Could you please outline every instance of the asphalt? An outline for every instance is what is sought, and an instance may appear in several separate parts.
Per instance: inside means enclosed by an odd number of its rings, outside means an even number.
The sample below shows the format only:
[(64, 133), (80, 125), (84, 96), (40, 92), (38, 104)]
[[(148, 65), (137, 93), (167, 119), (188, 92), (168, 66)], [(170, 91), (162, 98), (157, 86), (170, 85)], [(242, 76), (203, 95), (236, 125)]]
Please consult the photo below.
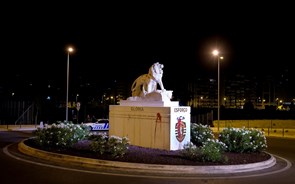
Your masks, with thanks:
[[(179, 174), (204, 176), (213, 175), (222, 175), (243, 174), (257, 172), (269, 171), (275, 169), (281, 169), (276, 165), (283, 165), (277, 163), (283, 160), (273, 155), (272, 154), (270, 159), (262, 162), (246, 164), (232, 165), (193, 166), (168, 165), (146, 164), (135, 163), (131, 163), (112, 161), (100, 160), (67, 155), (63, 155), (36, 149), (25, 145), (24, 140), (18, 144), (19, 151), (26, 155), (38, 158), (59, 164), (67, 163), (76, 166), (82, 167), (86, 169), (103, 168), (113, 169), (120, 171), (127, 170), (134, 173), (154, 174), (171, 175)], [(14, 126), (6, 127), (0, 126), (0, 131), (24, 131), (26, 132), (35, 130), (39, 126), (31, 125), (21, 126)]]

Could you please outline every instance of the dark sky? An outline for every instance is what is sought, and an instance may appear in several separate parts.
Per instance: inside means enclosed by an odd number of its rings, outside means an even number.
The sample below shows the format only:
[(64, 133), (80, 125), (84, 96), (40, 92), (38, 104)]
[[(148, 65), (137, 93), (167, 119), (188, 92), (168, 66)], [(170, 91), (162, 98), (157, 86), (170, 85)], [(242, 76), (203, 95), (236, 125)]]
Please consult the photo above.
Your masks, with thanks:
[(93, 4), (80, 2), (73, 5), (69, 3), (51, 4), (22, 4), (18, 3), (2, 6), (1, 21), (1, 60), (2, 64), (1, 77), (6, 82), (17, 73), (23, 76), (36, 80), (40, 83), (46, 80), (66, 80), (66, 62), (67, 57), (66, 46), (70, 44), (74, 46), (75, 52), (70, 57), (70, 74), (99, 81), (110, 77), (127, 79), (133, 81), (138, 75), (148, 72), (148, 68), (155, 62), (158, 61), (164, 64), (164, 75), (168, 75), (178, 82), (188, 73), (190, 77), (212, 74), (217, 72), (217, 65), (211, 54), (212, 50), (218, 47), (225, 58), (221, 65), (223, 72), (245, 72), (261, 75), (265, 75), (287, 68), (291, 71), (294, 61), (294, 47), (295, 43), (294, 12), (290, 4), (259, 4), (255, 3), (221, 4), (213, 5), (214, 3), (206, 5), (196, 4), (162, 4), (158, 3), (152, 4), (139, 3), (121, 4), (112, 3), (108, 4)]

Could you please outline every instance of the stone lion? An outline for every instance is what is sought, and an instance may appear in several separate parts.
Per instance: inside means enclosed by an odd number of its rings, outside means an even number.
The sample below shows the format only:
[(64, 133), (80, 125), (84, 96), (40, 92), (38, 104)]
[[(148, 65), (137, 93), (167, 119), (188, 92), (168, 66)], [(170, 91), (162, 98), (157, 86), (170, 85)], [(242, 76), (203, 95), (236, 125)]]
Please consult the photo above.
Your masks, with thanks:
[(135, 96), (144, 97), (148, 94), (152, 92), (156, 92), (158, 83), (162, 91), (165, 91), (165, 89), (162, 82), (163, 70), (164, 65), (159, 63), (160, 62), (155, 62), (149, 69), (149, 70), (148, 74), (144, 74), (139, 76), (133, 83), (131, 87), (132, 96)]

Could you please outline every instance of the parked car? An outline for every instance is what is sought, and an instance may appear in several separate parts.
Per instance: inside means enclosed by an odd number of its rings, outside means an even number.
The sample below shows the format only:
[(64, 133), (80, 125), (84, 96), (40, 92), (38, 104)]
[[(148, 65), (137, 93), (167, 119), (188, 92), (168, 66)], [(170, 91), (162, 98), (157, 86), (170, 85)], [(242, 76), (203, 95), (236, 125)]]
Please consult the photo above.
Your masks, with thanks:
[(97, 121), (93, 123), (92, 122), (86, 123), (83, 124), (89, 127), (91, 131), (108, 131), (109, 129), (109, 119), (97, 119)]

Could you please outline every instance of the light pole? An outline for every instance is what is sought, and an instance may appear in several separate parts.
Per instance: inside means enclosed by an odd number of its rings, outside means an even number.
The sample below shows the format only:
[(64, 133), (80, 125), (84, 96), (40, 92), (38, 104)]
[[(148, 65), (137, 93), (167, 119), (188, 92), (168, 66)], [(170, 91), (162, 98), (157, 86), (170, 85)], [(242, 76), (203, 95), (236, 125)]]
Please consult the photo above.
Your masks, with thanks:
[(218, 50), (214, 50), (212, 53), (213, 55), (217, 57), (218, 67), (218, 110), (217, 114), (218, 118), (218, 123), (217, 121), (218, 125), (218, 131), (219, 133), (220, 121), (220, 59), (222, 59), (224, 58), (219, 56), (219, 52)]
[(66, 100), (66, 123), (68, 123), (68, 102), (69, 86), (69, 57), (71, 52), (73, 52), (73, 48), (72, 47), (68, 47), (67, 52), (68, 52), (67, 57), (67, 85)]

